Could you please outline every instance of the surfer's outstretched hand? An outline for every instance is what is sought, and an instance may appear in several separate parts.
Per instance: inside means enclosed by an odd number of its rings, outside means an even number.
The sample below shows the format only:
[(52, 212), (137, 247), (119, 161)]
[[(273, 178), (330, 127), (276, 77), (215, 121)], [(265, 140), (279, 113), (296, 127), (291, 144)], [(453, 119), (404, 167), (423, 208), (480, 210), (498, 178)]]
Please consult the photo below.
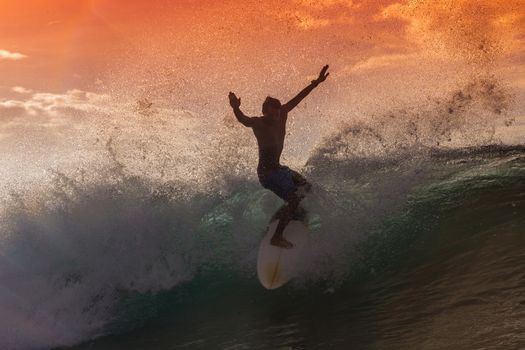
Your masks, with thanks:
[(325, 81), (328, 76), (331, 73), (327, 73), (327, 71), (329, 67), (329, 65), (325, 65), (322, 69), (320, 73), (319, 74), (318, 78), (312, 81), (312, 83), (318, 84)]
[(232, 108), (239, 108), (241, 103), (241, 99), (236, 96), (233, 92), (229, 92), (229, 98), (230, 104)]

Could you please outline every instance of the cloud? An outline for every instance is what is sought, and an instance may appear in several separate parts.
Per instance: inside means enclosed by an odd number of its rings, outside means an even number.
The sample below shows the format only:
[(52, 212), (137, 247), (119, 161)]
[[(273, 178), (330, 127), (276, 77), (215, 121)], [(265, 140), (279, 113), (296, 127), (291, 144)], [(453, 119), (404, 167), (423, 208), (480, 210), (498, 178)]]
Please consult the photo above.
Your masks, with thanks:
[(277, 17), (286, 21), (303, 30), (311, 30), (335, 24), (349, 24), (354, 22), (354, 14), (352, 10), (359, 7), (350, 0), (292, 0), (288, 9), (280, 7), (272, 14)]
[(305, 12), (301, 11), (287, 11), (282, 14), (281, 17), (288, 20), (298, 27), (298, 28), (306, 30), (320, 28), (331, 24), (331, 21), (325, 18), (317, 18)]
[[(15, 124), (19, 125), (46, 126), (48, 125), (49, 120), (59, 121), (74, 117), (84, 116), (88, 114), (100, 114), (111, 110), (111, 98), (107, 95), (100, 94), (74, 89), (62, 94), (36, 92), (26, 99), (20, 99), (0, 100), (0, 127), (4, 127)], [(26, 89), (22, 87), (16, 87), (12, 90), (25, 94), (29, 94), (31, 90)]]
[(0, 60), (20, 60), (26, 58), (27, 56), (20, 53), (8, 52), (10, 51), (0, 49)]
[(346, 69), (351, 72), (364, 72), (403, 65), (406, 65), (410, 63), (419, 58), (419, 56), (414, 54), (388, 54), (384, 55), (378, 56), (373, 56), (363, 60), (359, 61)]
[(436, 55), (465, 59), (470, 62), (487, 63), (512, 51), (521, 45), (520, 38), (524, 33), (523, 26), (525, 22), (525, 11), (520, 0), (509, 0), (504, 2), (461, 0), (452, 2), (448, 0), (410, 0), (405, 2), (392, 4), (384, 8), (381, 16), (386, 19), (391, 18), (404, 20), (407, 24), (406, 31), (406, 39), (428, 52), (432, 52)]
[[(89, 123), (98, 118), (106, 119), (108, 115), (117, 116), (138, 114), (136, 107), (137, 101), (120, 101), (106, 94), (101, 94), (77, 89), (73, 89), (63, 93), (40, 92), (22, 95), (27, 98), (13, 99), (0, 99), (0, 132), (13, 126), (30, 128), (68, 125), (72, 127), (78, 126), (84, 122)], [(170, 118), (175, 116), (179, 117), (187, 117), (192, 115), (192, 111), (178, 110), (171, 108), (158, 107), (151, 110), (151, 114), (161, 114)], [(29, 90), (19, 87), (25, 91)]]
[(22, 94), (29, 94), (33, 92), (33, 90), (29, 89), (19, 86), (15, 86), (10, 89), (13, 91)]

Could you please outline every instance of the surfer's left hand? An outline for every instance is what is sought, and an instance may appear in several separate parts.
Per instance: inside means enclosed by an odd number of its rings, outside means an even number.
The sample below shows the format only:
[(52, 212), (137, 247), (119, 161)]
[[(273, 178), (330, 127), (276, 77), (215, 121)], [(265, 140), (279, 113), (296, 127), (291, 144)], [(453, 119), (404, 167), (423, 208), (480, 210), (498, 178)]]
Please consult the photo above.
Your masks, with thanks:
[(327, 73), (327, 71), (329, 67), (329, 65), (325, 65), (322, 69), (317, 79), (312, 81), (312, 83), (318, 84), (325, 81), (328, 76), (331, 73)]

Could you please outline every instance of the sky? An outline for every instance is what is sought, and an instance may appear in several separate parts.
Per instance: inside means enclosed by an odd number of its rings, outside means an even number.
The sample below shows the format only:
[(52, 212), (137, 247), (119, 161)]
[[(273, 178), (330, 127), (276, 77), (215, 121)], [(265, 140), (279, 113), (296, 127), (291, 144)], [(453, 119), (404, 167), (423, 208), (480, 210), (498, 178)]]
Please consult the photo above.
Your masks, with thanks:
[[(524, 70), (525, 8), (523, 0), (492, 1), (451, 0), (425, 1), (353, 1), (349, 0), (221, 1), (191, 0), (165, 1), (111, 0), (32, 0), (30, 4), (3, 0), (0, 4), (0, 73), (4, 89), (16, 86), (47, 92), (60, 92), (76, 88), (91, 88), (111, 71), (125, 64), (155, 65), (167, 58), (176, 60), (179, 66), (192, 73), (215, 74), (218, 79), (230, 78), (229, 73), (260, 78), (281, 69), (285, 75), (298, 79), (297, 74), (314, 74), (317, 67), (326, 61), (332, 64), (334, 74), (378, 70), (387, 66), (404, 65), (420, 60), (422, 55), (438, 57), (444, 60), (461, 60), (477, 65), (494, 63), (496, 59), (509, 58), (508, 69)], [(515, 84), (524, 85), (523, 80), (516, 79)], [(185, 73), (177, 70), (178, 77)]]
[[(72, 128), (81, 129), (88, 119), (96, 115), (109, 119), (124, 118), (123, 105), (140, 109), (140, 101), (147, 100), (169, 117), (178, 118), (182, 115), (219, 120), (232, 117), (227, 101), (227, 93), (234, 90), (242, 99), (242, 107), (248, 115), (258, 115), (265, 96), (270, 95), (287, 100), (314, 78), (324, 64), (330, 64), (330, 78), (297, 110), (308, 120), (335, 127), (339, 121), (351, 118), (367, 119), (401, 106), (423, 104), (430, 99), (441, 98), (483, 79), (492, 81), (509, 96), (508, 108), (518, 127), (525, 113), (525, 0), (385, 0), (371, 1), (349, 0), (270, 0), (266, 1), (158, 0), (44, 0), (18, 1), (0, 0), (0, 142), (4, 141), (4, 147), (23, 149), (20, 139), (43, 133), (65, 138)], [(296, 137), (305, 139), (312, 131), (312, 126), (298, 123)], [(142, 122), (154, 124), (154, 117)]]

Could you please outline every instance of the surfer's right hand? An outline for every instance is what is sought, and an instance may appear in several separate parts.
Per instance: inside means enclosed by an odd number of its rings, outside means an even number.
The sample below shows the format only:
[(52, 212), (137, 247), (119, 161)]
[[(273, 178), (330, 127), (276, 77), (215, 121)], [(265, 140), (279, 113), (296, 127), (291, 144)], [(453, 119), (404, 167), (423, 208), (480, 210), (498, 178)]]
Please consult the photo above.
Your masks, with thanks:
[(239, 108), (241, 103), (241, 99), (236, 96), (233, 92), (229, 92), (229, 98), (230, 104), (232, 108)]

